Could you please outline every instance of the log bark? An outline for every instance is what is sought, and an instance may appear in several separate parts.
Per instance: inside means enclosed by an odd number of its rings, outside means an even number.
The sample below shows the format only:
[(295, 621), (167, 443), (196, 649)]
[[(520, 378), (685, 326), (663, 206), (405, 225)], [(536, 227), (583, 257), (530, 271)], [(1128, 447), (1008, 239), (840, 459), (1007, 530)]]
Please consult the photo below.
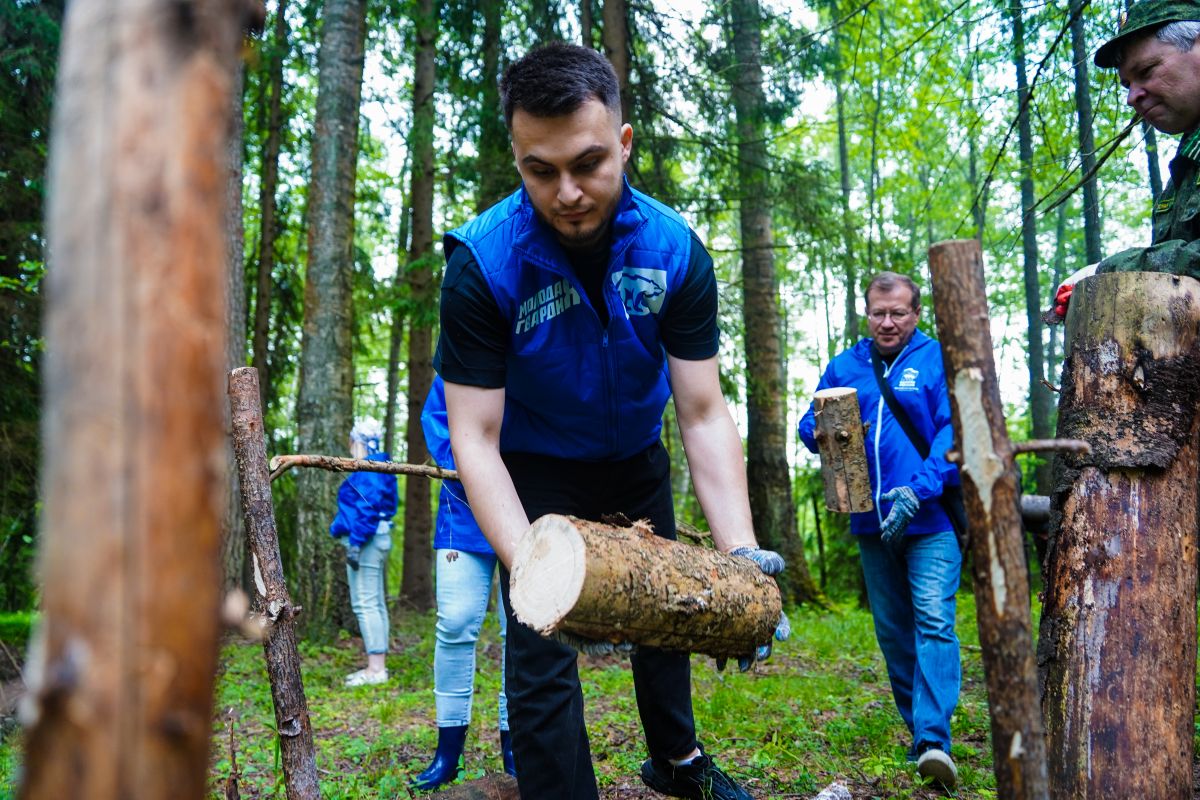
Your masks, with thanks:
[[(142, 1), (74, 0), (65, 15), (48, 173), (46, 306), (39, 583), (42, 612), (26, 666), (25, 761), (19, 792), (21, 798), (199, 798), (204, 796), (210, 740), (221, 584), (220, 537), (226, 484), (221, 387), (225, 368), (227, 135), (246, 4), (232, 0), (201, 0), (183, 7)], [(163, 453), (189, 455), (173, 469), (162, 469)]]
[(742, 657), (770, 640), (781, 613), (781, 597), (777, 585), (750, 560), (658, 537), (643, 522), (627, 528), (558, 515), (546, 515), (534, 522), (519, 543), (514, 559), (510, 582), (512, 606), (518, 619), (546, 636), (558, 630), (597, 640), (624, 642), (721, 657)]
[(866, 512), (874, 509), (867, 463), (862, 420), (856, 390), (849, 388), (832, 388), (815, 392), (814, 399), (815, 435), (820, 453), (826, 508), (836, 512)]
[(447, 480), (458, 480), (457, 470), (444, 469), (435, 465), (423, 465), (347, 458), (313, 454), (277, 455), (270, 460), (270, 480), (273, 481), (294, 467), (308, 467), (337, 472), (357, 472), (361, 471), (394, 474), (412, 475)]
[(497, 774), (451, 787), (434, 793), (430, 796), (430, 800), (520, 800), (520, 795), (515, 777), (505, 774)]
[(999, 798), (1047, 798), (1048, 788), (1045, 738), (1039, 703), (1028, 584), (1019, 503), (1019, 482), (1012, 443), (1007, 435), (993, 357), (982, 261), (978, 239), (936, 243), (929, 252), (935, 309), (951, 401), (965, 505), (969, 517), (977, 616), (992, 722), (993, 765)]
[(1067, 320), (1058, 434), (1090, 441), (1091, 455), (1063, 454), (1057, 458), (1039, 652), (1054, 794), (1063, 798), (1136, 797), (1191, 798), (1196, 665), (1197, 405), (1200, 396), (1200, 283), (1190, 278), (1152, 273), (1099, 274), (1080, 283), (1073, 294)]
[(320, 797), (313, 735), (302, 678), (294, 620), (300, 609), (292, 604), (283, 573), (266, 459), (265, 437), (257, 372), (252, 366), (232, 370), (229, 379), (229, 398), (243, 509), (254, 572), (254, 611), (269, 623), (263, 643), (273, 701), (288, 800), (315, 800)]

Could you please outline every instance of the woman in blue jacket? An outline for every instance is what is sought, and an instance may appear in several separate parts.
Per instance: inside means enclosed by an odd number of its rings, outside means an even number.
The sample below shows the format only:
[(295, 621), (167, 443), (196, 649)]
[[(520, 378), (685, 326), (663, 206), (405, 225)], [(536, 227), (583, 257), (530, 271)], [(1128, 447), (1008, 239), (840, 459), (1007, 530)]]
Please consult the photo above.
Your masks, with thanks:
[[(456, 778), (471, 716), (476, 642), (488, 605), (497, 558), (473, 517), (461, 482), (448, 480), (442, 482), (435, 535), (437, 620), (434, 665), (434, 686), (438, 742), (437, 751), (430, 765), (413, 781), (414, 788), (430, 791)], [(456, 468), (451, 450), (442, 377), (436, 375), (421, 417), (427, 445), (434, 460), (442, 467)], [(515, 776), (504, 686), (503, 641), (506, 635), (505, 613), (500, 608), (498, 615), (502, 640), (501, 687), (498, 700), (501, 749), (505, 771)]]
[[(386, 602), (386, 563), (391, 546), (390, 531), (398, 503), (397, 483), (395, 475), (367, 472), (353, 472), (339, 486), (337, 513), (330, 527), (332, 537), (346, 539), (346, 562), (351, 605), (358, 620), (367, 656), (367, 667), (350, 674), (345, 680), (345, 686), (377, 685), (387, 682), (386, 657), (389, 638), (389, 620)], [(389, 461), (388, 453), (381, 452), (382, 429), (377, 420), (365, 419), (355, 425), (349, 438), (352, 458), (380, 461)]]

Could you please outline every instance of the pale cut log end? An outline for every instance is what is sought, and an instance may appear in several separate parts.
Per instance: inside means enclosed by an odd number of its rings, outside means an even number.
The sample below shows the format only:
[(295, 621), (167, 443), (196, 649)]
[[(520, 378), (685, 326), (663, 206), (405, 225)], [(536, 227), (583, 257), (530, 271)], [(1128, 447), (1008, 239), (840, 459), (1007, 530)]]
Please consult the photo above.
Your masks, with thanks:
[(544, 635), (552, 634), (578, 600), (586, 578), (586, 551), (584, 542), (573, 522), (566, 516), (552, 514), (541, 517), (532, 524), (519, 543), (514, 557), (510, 578), (510, 598), (516, 619)]
[(847, 387), (833, 387), (820, 390), (814, 393), (814, 398), (826, 399), (842, 397), (846, 395), (856, 394), (856, 389)]

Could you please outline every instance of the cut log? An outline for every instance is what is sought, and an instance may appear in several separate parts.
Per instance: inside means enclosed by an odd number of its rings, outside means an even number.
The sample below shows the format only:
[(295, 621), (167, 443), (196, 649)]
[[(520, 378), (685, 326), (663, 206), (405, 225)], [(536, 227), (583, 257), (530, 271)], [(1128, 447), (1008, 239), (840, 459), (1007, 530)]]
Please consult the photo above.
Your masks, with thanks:
[(1200, 396), (1200, 282), (1156, 272), (1094, 275), (1076, 286), (1069, 306), (1058, 435), (1088, 440), (1093, 448), (1091, 455), (1061, 454), (1056, 462), (1039, 652), (1053, 795), (1062, 798), (1138, 797), (1191, 798), (1196, 664), (1198, 400)]
[(430, 795), (430, 800), (521, 800), (516, 778), (506, 774), (495, 774), (441, 790)]
[(828, 510), (838, 512), (866, 512), (874, 509), (864, 443), (863, 427), (856, 389), (837, 387), (820, 390), (814, 396), (815, 436), (820, 454), (826, 506)]
[(1041, 800), (1048, 797), (1046, 746), (1039, 704), (1028, 582), (1019, 504), (1019, 484), (1013, 445), (1008, 437), (995, 368), (980, 247), (977, 239), (941, 242), (928, 250), (935, 310), (950, 396), (964, 501), (969, 520), (977, 619), (990, 708), (993, 764), (999, 798)]
[(643, 522), (627, 528), (558, 515), (545, 515), (533, 523), (518, 545), (510, 578), (511, 599), (516, 618), (545, 636), (559, 630), (596, 640), (631, 643), (719, 657), (744, 657), (770, 640), (781, 614), (781, 597), (777, 585), (750, 560), (658, 537)]
[(316, 800), (320, 797), (313, 733), (302, 678), (294, 620), (299, 609), (292, 604), (284, 576), (277, 534), (266, 454), (257, 370), (252, 367), (242, 367), (232, 371), (229, 378), (229, 397), (232, 413), (232, 429), (242, 503), (255, 582), (254, 609), (269, 624), (263, 644), (279, 739), (280, 752), (288, 800)]

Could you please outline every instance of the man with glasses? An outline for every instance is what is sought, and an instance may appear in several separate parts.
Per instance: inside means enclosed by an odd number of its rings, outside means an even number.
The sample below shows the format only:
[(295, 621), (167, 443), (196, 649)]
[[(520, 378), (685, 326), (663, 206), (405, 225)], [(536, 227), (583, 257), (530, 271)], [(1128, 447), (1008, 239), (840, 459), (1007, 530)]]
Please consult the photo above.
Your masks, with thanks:
[[(958, 701), (961, 679), (959, 644), (955, 630), (955, 597), (961, 572), (961, 554), (953, 525), (942, 503), (943, 488), (959, 485), (958, 471), (944, 459), (953, 439), (950, 407), (940, 345), (917, 328), (921, 310), (919, 289), (909, 277), (886, 271), (873, 277), (866, 292), (869, 337), (833, 358), (816, 388), (856, 388), (866, 432), (866, 452), (875, 510), (851, 515), (851, 530), (858, 544), (877, 637), (885, 659), (896, 705), (913, 738), (909, 752), (921, 775), (953, 790), (958, 772), (950, 755), (950, 720)], [(814, 411), (811, 406), (799, 424), (799, 434), (810, 451), (817, 452)]]

